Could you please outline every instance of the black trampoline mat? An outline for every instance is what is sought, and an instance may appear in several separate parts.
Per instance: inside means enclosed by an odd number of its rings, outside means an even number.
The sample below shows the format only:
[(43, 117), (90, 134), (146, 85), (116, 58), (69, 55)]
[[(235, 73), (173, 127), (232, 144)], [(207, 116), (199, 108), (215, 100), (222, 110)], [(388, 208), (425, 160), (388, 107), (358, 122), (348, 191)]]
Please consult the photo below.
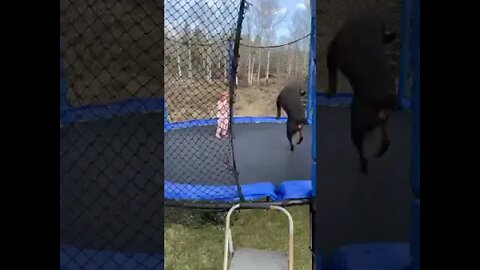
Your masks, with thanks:
[[(239, 181), (241, 185), (262, 182), (270, 182), (277, 185), (284, 181), (293, 180), (305, 180), (310, 179), (311, 163), (311, 127), (306, 126), (303, 133), (304, 139), (300, 145), (295, 145), (295, 151), (291, 153), (286, 134), (286, 123), (243, 123), (233, 125), (233, 131), (234, 135), (233, 146), (236, 164), (239, 175)], [(165, 132), (165, 179), (174, 182), (181, 183), (209, 185), (234, 184), (234, 182), (229, 183), (224, 179), (232, 175), (224, 161), (231, 159), (231, 146), (228, 139), (216, 139), (215, 134), (216, 126), (197, 126)]]
[(317, 195), (316, 242), (324, 256), (343, 245), (348, 243), (386, 241), (409, 241), (410, 215), (410, 207), (413, 197), (410, 183), (411, 121), (409, 112), (401, 111), (393, 114), (388, 127), (391, 144), (390, 148), (384, 156), (378, 159), (369, 158), (369, 176), (364, 176), (360, 171), (358, 155), (350, 139), (350, 112), (349, 108), (317, 107)]
[(60, 242), (82, 248), (141, 253), (145, 252), (157, 253), (163, 251), (163, 125), (161, 113), (152, 113), (147, 115), (141, 114), (73, 124), (61, 127), (60, 134)]

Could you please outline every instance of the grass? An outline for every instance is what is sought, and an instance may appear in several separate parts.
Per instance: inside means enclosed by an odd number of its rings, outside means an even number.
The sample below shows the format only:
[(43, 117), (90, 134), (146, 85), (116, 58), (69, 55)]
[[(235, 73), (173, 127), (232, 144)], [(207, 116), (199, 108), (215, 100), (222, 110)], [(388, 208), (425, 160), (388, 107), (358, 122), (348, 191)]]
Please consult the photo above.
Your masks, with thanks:
[[(223, 261), (224, 233), (224, 218), (227, 213), (203, 214), (190, 210), (174, 208), (166, 210), (165, 239), (165, 270), (184, 270), (193, 269), (197, 270), (210, 269), (221, 269)], [(232, 233), (234, 248), (249, 247), (262, 249), (287, 251), (288, 231), (288, 224), (286, 216), (279, 212), (272, 210), (268, 211), (262, 210), (242, 210), (236, 215), (232, 215)], [(311, 257), (309, 249), (310, 242), (309, 209), (308, 205), (289, 207), (288, 209), (294, 219), (295, 270), (311, 269)], [(215, 217), (208, 220), (208, 216)]]

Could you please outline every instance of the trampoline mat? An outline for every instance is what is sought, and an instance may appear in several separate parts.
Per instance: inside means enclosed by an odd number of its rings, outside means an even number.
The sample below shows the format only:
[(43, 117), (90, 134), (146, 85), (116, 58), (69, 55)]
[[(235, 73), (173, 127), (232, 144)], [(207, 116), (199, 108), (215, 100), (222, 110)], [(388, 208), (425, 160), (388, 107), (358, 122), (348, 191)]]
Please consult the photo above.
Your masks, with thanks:
[(388, 130), (392, 145), (382, 158), (369, 158), (369, 172), (368, 176), (363, 175), (360, 171), (358, 154), (350, 139), (350, 110), (346, 108), (317, 107), (317, 134), (316, 138), (317, 160), (316, 236), (316, 242), (322, 254), (322, 258), (341, 246), (351, 243), (386, 242), (409, 242), (410, 214), (410, 207), (413, 197), (410, 181), (411, 121), (410, 113), (406, 111), (400, 111), (393, 114), (388, 125)]
[[(236, 123), (233, 127), (234, 140), (233, 145), (235, 159), (239, 182), (242, 187), (242, 193), (250, 199), (266, 196), (270, 196), (273, 200), (290, 198), (300, 199), (309, 197), (311, 192), (310, 174), (311, 170), (311, 128), (307, 125), (303, 133), (304, 139), (300, 145), (295, 145), (295, 151), (291, 153), (286, 134), (286, 123)], [(231, 166), (231, 145), (228, 139), (219, 140), (215, 136), (216, 126), (197, 126), (169, 131), (165, 135), (165, 193), (167, 198), (197, 199), (201, 197), (216, 200), (237, 200), (235, 180)]]
[[(270, 182), (277, 185), (286, 180), (310, 179), (311, 153), (311, 130), (310, 126), (305, 127), (303, 142), (299, 145), (295, 145), (295, 151), (291, 153), (286, 134), (286, 128), (284, 123), (249, 123), (247, 124), (235, 124), (233, 128), (234, 138), (233, 142), (236, 165), (240, 184), (248, 184), (262, 182)], [(223, 184), (221, 180), (216, 181), (218, 171), (225, 170), (225, 162), (230, 158), (229, 139), (220, 140), (215, 137), (216, 126), (199, 126), (165, 132), (165, 178), (172, 182), (196, 184)]]
[(153, 254), (163, 251), (163, 136), (162, 113), (152, 113), (147, 115), (138, 114), (110, 119), (77, 123), (64, 126), (60, 130), (60, 240), (62, 244), (82, 249), (114, 251), (132, 253)]

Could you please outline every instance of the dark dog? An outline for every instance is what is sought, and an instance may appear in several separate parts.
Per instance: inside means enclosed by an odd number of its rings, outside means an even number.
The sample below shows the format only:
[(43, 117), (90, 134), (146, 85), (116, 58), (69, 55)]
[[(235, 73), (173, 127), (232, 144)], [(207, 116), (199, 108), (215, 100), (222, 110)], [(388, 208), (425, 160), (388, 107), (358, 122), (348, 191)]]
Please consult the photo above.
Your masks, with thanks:
[(276, 101), (277, 111), (277, 120), (281, 115), (281, 109), (284, 109), (288, 116), (286, 127), (287, 127), (287, 138), (290, 144), (290, 149), (293, 153), (294, 149), (294, 146), (292, 142), (292, 138), (295, 133), (299, 132), (299, 139), (297, 144), (300, 144), (303, 140), (303, 135), (302, 133), (303, 127), (307, 122), (304, 109), (301, 101), (301, 97), (305, 95), (306, 91), (302, 89), (299, 83), (293, 82), (286, 85), (282, 90), (278, 96)]
[(361, 13), (349, 19), (335, 36), (329, 45), (327, 55), (327, 66), (329, 74), (329, 85), (328, 98), (337, 92), (337, 69), (341, 71), (349, 81), (353, 90), (353, 97), (351, 107), (351, 138), (359, 154), (362, 172), (368, 174), (368, 163), (364, 153), (364, 142), (366, 135), (377, 128), (381, 129), (382, 138), (380, 146), (374, 157), (380, 157), (388, 150), (390, 143), (386, 128), (390, 111), (394, 110), (398, 105), (396, 93), (395, 81), (389, 70), (388, 60), (385, 49), (385, 44), (391, 43), (396, 38), (396, 32), (386, 33), (385, 25), (380, 16), (373, 11)]

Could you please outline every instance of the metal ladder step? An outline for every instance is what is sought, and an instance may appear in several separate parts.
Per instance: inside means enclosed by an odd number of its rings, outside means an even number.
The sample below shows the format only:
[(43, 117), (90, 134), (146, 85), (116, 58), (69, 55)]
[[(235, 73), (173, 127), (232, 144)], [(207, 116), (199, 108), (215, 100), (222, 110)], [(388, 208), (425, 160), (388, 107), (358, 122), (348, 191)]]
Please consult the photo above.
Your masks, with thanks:
[(235, 252), (231, 261), (230, 270), (288, 270), (288, 255), (284, 252), (261, 250), (262, 249), (244, 248), (238, 248)]

